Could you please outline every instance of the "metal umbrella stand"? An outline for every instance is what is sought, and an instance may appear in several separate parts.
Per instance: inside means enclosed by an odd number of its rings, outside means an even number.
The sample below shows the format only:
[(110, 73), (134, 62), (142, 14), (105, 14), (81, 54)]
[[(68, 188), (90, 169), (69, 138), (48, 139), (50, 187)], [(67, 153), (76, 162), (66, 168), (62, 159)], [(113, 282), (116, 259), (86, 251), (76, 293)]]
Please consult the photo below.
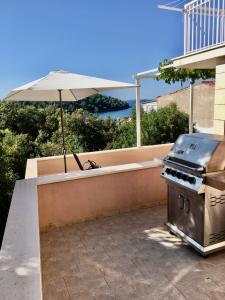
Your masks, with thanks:
[(62, 145), (64, 161), (64, 169), (65, 173), (67, 173), (67, 169), (66, 154), (65, 138), (64, 129), (64, 121), (63, 114), (62, 97), (62, 90), (58, 90), (59, 94), (60, 108), (61, 125), (62, 139)]

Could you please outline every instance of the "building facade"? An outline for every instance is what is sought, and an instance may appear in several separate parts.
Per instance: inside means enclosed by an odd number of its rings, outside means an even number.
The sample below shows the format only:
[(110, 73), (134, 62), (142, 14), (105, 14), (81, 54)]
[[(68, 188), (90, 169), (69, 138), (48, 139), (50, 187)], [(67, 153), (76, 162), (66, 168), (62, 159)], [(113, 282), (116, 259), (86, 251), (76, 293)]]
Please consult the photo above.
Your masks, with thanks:
[[(198, 130), (202, 131), (211, 132), (213, 128), (214, 122), (213, 123), (214, 115), (215, 88), (215, 81), (202, 81), (202, 82), (194, 85), (193, 91), (194, 95), (193, 96), (193, 122)], [(179, 109), (184, 112), (188, 114), (189, 110), (190, 100), (189, 102), (190, 94), (190, 87), (184, 88), (168, 94), (157, 97), (157, 107), (160, 108), (164, 107), (172, 103), (176, 103)]]
[(157, 101), (149, 100), (149, 101), (147, 100), (141, 103), (141, 104), (144, 111), (145, 112), (151, 112), (153, 110), (157, 110)]
[[(182, 11), (184, 12), (184, 54), (181, 56), (173, 59), (173, 66), (177, 68), (206, 69), (216, 69), (215, 88), (214, 114), (213, 117), (214, 133), (224, 135), (225, 133), (225, 21), (225, 14), (224, 1), (220, 0), (216, 1), (212, 0), (204, 1), (198, 0), (194, 0), (187, 3)], [(206, 106), (206, 112), (208, 109)]]

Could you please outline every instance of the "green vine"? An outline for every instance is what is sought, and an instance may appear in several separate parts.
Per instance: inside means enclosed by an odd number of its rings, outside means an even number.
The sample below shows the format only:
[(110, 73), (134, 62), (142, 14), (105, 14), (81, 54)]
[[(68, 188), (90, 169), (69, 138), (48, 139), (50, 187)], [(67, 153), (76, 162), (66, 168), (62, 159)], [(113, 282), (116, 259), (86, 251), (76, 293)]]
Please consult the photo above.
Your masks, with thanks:
[[(171, 84), (176, 82), (180, 82), (182, 86), (186, 81), (188, 81), (192, 84), (194, 84), (196, 80), (204, 80), (212, 78), (215, 78), (215, 69), (178, 69), (172, 66), (172, 62), (167, 59), (163, 59), (159, 64), (159, 74), (156, 79), (159, 80), (164, 80), (167, 84)], [(171, 65), (171, 67), (166, 67), (170, 65)]]

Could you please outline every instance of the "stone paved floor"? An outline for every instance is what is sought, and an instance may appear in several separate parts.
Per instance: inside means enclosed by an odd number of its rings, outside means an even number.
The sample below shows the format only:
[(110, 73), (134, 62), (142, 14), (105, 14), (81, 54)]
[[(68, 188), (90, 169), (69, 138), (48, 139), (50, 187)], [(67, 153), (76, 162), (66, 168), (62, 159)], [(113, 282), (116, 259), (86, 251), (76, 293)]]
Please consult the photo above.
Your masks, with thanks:
[(166, 216), (166, 207), (157, 207), (119, 215), (81, 224), (52, 229), (45, 233), (41, 234), (41, 246), (44, 300), (82, 299), (86, 300), (93, 299), (100, 300), (117, 299), (121, 300), (144, 299), (152, 300), (163, 299), (179, 300), (186, 299), (196, 300), (219, 299), (225, 299), (225, 252), (220, 252), (212, 255), (207, 258), (202, 258), (191, 248), (181, 243), (179, 239), (169, 234), (163, 226)]

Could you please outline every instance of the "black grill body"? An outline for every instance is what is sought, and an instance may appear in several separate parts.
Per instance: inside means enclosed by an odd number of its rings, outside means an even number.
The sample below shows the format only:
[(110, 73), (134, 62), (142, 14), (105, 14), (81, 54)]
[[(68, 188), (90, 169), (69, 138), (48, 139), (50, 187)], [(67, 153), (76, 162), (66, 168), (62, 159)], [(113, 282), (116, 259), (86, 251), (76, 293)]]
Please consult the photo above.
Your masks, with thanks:
[[(225, 248), (225, 173), (224, 169), (225, 165), (225, 141), (223, 136), (219, 136), (204, 134), (192, 134), (188, 135), (181, 135), (175, 143), (168, 156), (164, 158), (164, 167), (162, 171), (161, 176), (166, 180), (168, 188), (168, 216), (167, 225), (170, 231), (174, 233), (190, 244), (203, 255), (207, 255), (215, 251)], [(213, 186), (207, 182), (212, 182), (207, 178), (216, 178), (224, 175), (224, 185), (220, 184), (218, 189), (213, 180)]]

